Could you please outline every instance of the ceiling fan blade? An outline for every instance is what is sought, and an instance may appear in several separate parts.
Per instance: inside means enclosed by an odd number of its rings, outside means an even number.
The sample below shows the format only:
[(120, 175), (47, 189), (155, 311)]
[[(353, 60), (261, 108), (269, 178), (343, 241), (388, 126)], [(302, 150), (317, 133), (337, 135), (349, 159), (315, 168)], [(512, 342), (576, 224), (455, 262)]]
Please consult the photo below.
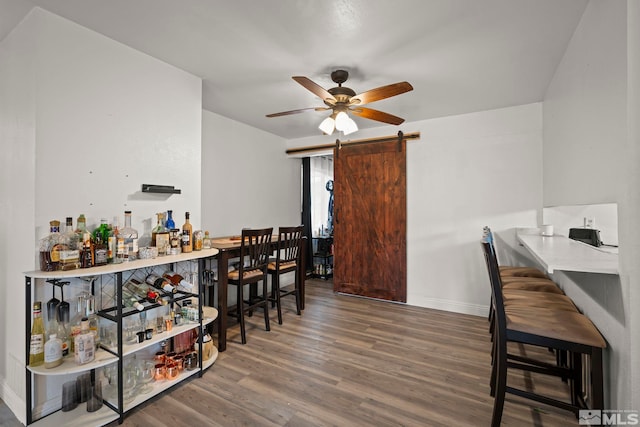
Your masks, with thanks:
[(384, 86), (367, 91), (356, 95), (352, 97), (349, 102), (350, 105), (363, 105), (394, 96), (413, 90), (412, 85), (405, 81)]
[(265, 116), (268, 117), (276, 117), (294, 114), (301, 113), (307, 111), (315, 110), (316, 111), (323, 111), (331, 109), (327, 107), (309, 107), (311, 108), (307, 108), (294, 110), (269, 114)]
[(293, 79), (307, 89), (316, 95), (322, 100), (331, 104), (335, 104), (337, 101), (334, 96), (325, 89), (306, 77), (302, 76), (294, 76)]
[(404, 122), (404, 119), (384, 112), (373, 109), (362, 107), (358, 107), (350, 110), (355, 115), (365, 118), (378, 121), (395, 125), (398, 125)]

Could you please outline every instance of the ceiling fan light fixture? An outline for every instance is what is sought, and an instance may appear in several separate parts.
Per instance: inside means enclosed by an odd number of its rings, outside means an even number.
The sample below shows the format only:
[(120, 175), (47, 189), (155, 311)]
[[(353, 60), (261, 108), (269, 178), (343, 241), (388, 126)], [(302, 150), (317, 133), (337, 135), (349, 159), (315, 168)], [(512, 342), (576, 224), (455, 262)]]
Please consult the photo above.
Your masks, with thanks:
[(348, 123), (346, 128), (342, 130), (342, 131), (345, 136), (357, 131), (358, 131), (358, 127), (354, 120), (350, 118), (348, 118)]
[(318, 128), (323, 132), (328, 135), (330, 135), (333, 133), (335, 126), (335, 121), (332, 117), (328, 117), (322, 121)]
[(343, 131), (349, 127), (349, 121), (351, 120), (348, 115), (344, 111), (340, 111), (336, 116), (335, 121), (336, 130)]

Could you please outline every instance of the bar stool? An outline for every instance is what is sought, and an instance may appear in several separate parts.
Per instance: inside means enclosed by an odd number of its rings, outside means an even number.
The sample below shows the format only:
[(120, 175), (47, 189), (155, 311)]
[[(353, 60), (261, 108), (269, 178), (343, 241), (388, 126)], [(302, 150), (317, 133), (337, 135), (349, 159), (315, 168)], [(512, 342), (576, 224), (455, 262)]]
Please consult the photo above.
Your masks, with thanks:
[[(268, 306), (267, 269), (271, 247), (271, 240), (273, 228), (265, 228), (263, 229), (243, 229), (241, 237), (240, 264), (238, 270), (233, 271), (228, 273), (228, 284), (237, 286), (237, 303), (235, 315), (237, 317), (240, 324), (242, 344), (246, 344), (246, 335), (244, 314), (260, 307), (264, 310), (265, 327), (268, 332), (270, 329)], [(244, 291), (244, 286), (247, 285), (257, 284), (260, 280), (263, 284), (263, 298), (253, 300), (250, 298), (245, 300)], [(229, 315), (234, 315), (231, 311)]]
[[(603, 392), (603, 364), (602, 355), (606, 342), (592, 322), (585, 316), (578, 312), (558, 310), (546, 307), (527, 307), (506, 309), (500, 282), (500, 275), (495, 254), (488, 243), (484, 238), (482, 244), (491, 286), (492, 303), (495, 314), (494, 347), (494, 357), (491, 376), (491, 395), (495, 397), (492, 421), (492, 426), (500, 427), (506, 392), (576, 413), (587, 406), (579, 394), (582, 387), (582, 370), (581, 355), (589, 355), (591, 360), (591, 394), (590, 409), (602, 409), (604, 401)], [(518, 369), (566, 378), (571, 382), (571, 404), (532, 392), (512, 387), (507, 385), (507, 369)], [(510, 355), (507, 351), (507, 341), (549, 348), (569, 354), (571, 363), (567, 367), (548, 364), (526, 357)]]
[[(282, 324), (281, 298), (290, 295), (295, 295), (296, 311), (297, 315), (301, 315), (301, 288), (300, 283), (301, 251), (301, 246), (303, 225), (291, 227), (279, 227), (278, 236), (277, 254), (275, 260), (271, 260), (268, 265), (268, 273), (272, 279), (272, 285), (270, 301), (277, 307), (278, 323)], [(280, 276), (285, 273), (295, 272), (295, 277), (293, 289), (282, 289), (280, 286)]]

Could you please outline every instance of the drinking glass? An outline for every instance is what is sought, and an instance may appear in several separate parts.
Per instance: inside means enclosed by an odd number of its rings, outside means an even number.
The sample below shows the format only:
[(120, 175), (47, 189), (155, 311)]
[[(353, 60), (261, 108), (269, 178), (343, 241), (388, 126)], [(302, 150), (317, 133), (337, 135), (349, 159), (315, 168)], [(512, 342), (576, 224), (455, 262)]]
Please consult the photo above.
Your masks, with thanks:
[(149, 393), (153, 390), (150, 384), (150, 382), (154, 380), (155, 373), (154, 369), (155, 365), (153, 361), (144, 360), (139, 363), (137, 374), (137, 382), (141, 384), (140, 393), (144, 394)]

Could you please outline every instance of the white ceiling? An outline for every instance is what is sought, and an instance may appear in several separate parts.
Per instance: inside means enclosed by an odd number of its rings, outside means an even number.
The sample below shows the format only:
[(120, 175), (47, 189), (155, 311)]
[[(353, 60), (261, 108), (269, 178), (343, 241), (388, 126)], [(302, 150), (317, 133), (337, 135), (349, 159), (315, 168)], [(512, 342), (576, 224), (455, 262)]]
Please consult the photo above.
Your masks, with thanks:
[[(414, 91), (367, 105), (412, 121), (542, 101), (547, 87), (585, 8), (587, 0), (178, 0), (0, 0), (0, 40), (36, 5), (203, 78), (203, 108), (288, 139), (321, 134), (317, 126), (328, 112), (312, 112), (267, 119), (265, 114), (324, 105), (320, 99), (290, 78), (295, 75), (305, 76), (326, 88), (334, 87), (328, 74), (338, 68), (349, 70), (350, 77), (346, 84), (358, 93), (398, 81), (409, 81)], [(355, 116), (358, 126), (362, 128), (385, 125)]]

